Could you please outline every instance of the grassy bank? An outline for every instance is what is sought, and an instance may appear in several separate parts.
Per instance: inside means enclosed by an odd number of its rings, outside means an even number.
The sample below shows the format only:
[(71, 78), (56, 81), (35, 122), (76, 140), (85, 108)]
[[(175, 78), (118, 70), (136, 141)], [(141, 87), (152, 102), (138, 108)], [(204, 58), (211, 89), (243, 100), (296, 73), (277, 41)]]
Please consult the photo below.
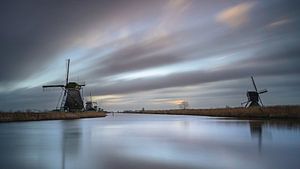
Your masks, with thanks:
[(271, 107), (267, 107), (245, 108), (227, 108), (205, 109), (189, 109), (181, 110), (183, 109), (165, 110), (149, 110), (137, 112), (130, 112), (132, 113), (153, 114), (158, 114), (179, 115), (196, 115), (205, 116), (226, 117), (251, 118), (294, 118), (292, 119), (299, 118), (300, 120), (300, 106), (273, 106)]
[(66, 120), (73, 119), (88, 118), (105, 117), (107, 113), (103, 112), (78, 112), (74, 113), (58, 112), (54, 112), (36, 113), (32, 113), (28, 112), (30, 113), (0, 113), (0, 122), (5, 122), (24, 121), (31, 121), (50, 120)]

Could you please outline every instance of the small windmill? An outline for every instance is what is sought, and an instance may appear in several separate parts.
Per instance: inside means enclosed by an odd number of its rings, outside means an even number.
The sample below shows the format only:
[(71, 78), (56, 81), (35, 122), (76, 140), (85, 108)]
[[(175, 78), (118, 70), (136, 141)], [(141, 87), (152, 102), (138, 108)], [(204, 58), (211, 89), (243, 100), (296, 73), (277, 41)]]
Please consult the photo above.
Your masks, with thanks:
[(71, 112), (82, 111), (84, 107), (82, 98), (80, 92), (83, 86), (85, 86), (85, 83), (81, 84), (74, 82), (69, 82), (69, 73), (70, 59), (68, 59), (67, 62), (67, 69), (66, 82), (65, 84), (53, 85), (47, 85), (41, 86), (44, 88), (42, 89), (51, 88), (62, 88), (62, 89), (63, 94), (62, 99), (58, 99), (61, 100), (60, 106), (56, 108), (60, 110), (61, 111), (67, 111)]
[[(248, 101), (241, 103), (242, 105), (245, 104), (245, 107), (249, 107), (264, 106), (262, 101), (259, 95), (264, 93), (269, 92), (265, 89), (258, 91), (253, 76), (251, 76), (252, 81), (255, 91), (247, 91), (247, 95)], [(260, 105), (259, 103), (260, 101)]]
[(92, 97), (91, 91), (90, 93), (90, 101), (87, 101), (86, 104), (85, 110), (88, 111), (97, 111), (97, 106), (98, 108), (97, 102), (93, 102)]

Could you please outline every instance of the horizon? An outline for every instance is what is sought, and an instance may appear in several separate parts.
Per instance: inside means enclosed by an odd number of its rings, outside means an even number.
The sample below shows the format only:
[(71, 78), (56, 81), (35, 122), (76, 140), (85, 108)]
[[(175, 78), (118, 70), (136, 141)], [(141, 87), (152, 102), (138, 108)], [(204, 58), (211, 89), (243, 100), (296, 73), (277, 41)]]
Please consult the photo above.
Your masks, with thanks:
[(66, 59), (71, 59), (70, 70), (70, 81), (87, 83), (83, 90), (84, 101), (88, 101), (91, 91), (93, 100), (98, 102), (99, 107), (107, 111), (139, 110), (143, 108), (147, 110), (168, 109), (178, 109), (181, 101), (187, 101), (190, 108), (210, 108), (241, 107), (241, 102), (248, 100), (245, 93), (249, 90), (254, 90), (250, 76), (254, 76), (258, 90), (267, 89), (267, 93), (260, 95), (265, 106), (282, 105), (300, 105), (300, 69), (299, 64), (300, 56), (300, 13), (295, 2), (281, 0), (273, 1), (246, 1), (248, 0), (214, 2), (207, 0), (200, 1), (192, 0), (159, 0), (149, 1), (128, 0), (120, 2), (102, 1), (56, 2), (52, 1), (40, 2), (35, 1), (9, 2), (1, 2), (1, 15), (2, 21), (0, 31), (1, 54), (0, 81), (0, 111), (12, 111), (29, 109), (42, 111), (55, 109), (62, 90), (54, 90), (43, 92), (42, 86), (46, 84), (64, 84), (66, 73)]

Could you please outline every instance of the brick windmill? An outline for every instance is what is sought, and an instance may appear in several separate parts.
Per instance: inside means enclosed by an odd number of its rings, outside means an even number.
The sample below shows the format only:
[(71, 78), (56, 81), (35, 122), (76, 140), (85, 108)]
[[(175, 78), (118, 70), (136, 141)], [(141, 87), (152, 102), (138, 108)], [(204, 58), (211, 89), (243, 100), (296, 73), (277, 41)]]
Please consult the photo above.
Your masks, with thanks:
[(73, 112), (82, 111), (84, 107), (83, 100), (80, 93), (83, 86), (85, 86), (85, 84), (80, 84), (76, 82), (69, 82), (69, 73), (70, 59), (68, 59), (67, 62), (67, 69), (66, 82), (65, 84), (51, 85), (47, 85), (41, 86), (44, 88), (42, 89), (51, 88), (61, 88), (63, 93), (61, 95), (59, 100), (60, 104), (60, 107), (57, 106), (57, 109), (61, 110), (59, 111), (64, 111)]
[[(251, 107), (256, 107), (263, 106), (263, 103), (259, 95), (264, 93), (269, 92), (265, 89), (258, 91), (253, 76), (251, 76), (251, 78), (255, 91), (247, 91), (247, 97), (248, 101), (241, 103), (243, 105), (244, 103), (246, 108)], [(259, 103), (260, 101), (260, 105)]]

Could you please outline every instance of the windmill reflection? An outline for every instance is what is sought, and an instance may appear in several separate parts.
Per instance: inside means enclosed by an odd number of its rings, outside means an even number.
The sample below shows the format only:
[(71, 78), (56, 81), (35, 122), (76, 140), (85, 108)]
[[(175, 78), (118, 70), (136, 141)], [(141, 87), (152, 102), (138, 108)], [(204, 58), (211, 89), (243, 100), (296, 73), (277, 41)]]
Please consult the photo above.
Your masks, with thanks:
[(258, 148), (259, 152), (261, 152), (262, 144), (262, 132), (263, 132), (262, 130), (264, 122), (265, 121), (250, 121), (252, 120), (249, 121), (251, 136), (253, 138), (257, 138), (258, 140)]
[(255, 139), (258, 139), (258, 149), (260, 153), (262, 149), (262, 142), (265, 137), (266, 140), (266, 138), (270, 139), (272, 136), (270, 131), (265, 131), (262, 129), (273, 128), (278, 128), (283, 129), (285, 128), (291, 130), (300, 130), (300, 120), (294, 119), (293, 120), (287, 119), (273, 119), (269, 120), (249, 120), (250, 131), (251, 133), (251, 137)]
[(80, 153), (81, 141), (82, 136), (81, 129), (78, 125), (79, 125), (79, 121), (77, 120), (73, 120), (71, 121), (62, 121), (62, 144), (61, 142), (62, 148), (62, 169), (69, 168), (76, 168), (76, 162), (78, 161), (78, 157)]

